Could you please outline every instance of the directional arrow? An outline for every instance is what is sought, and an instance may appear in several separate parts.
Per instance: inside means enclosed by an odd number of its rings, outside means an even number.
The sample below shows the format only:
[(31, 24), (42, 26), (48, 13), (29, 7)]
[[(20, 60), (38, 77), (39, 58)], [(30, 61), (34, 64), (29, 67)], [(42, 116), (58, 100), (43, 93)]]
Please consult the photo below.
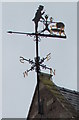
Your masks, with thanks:
[(45, 34), (35, 33), (31, 33), (19, 32), (9, 31), (6, 33), (14, 34), (12, 33), (17, 34), (21, 34), (26, 35), (33, 36), (37, 35), (43, 37), (48, 37), (61, 38), (66, 38), (66, 34), (65, 36), (55, 35), (57, 34), (50, 35), (52, 34)]

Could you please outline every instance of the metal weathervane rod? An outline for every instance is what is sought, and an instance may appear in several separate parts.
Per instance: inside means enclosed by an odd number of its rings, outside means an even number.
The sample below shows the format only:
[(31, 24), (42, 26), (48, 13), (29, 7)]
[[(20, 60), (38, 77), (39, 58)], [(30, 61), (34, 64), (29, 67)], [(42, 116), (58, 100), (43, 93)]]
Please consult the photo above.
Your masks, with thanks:
[(38, 50), (38, 36), (37, 32), (38, 34), (37, 28), (38, 30), (38, 23), (40, 20), (41, 19), (45, 19), (41, 16), (45, 13), (43, 12), (42, 14), (42, 11), (44, 7), (41, 5), (40, 5), (37, 11), (33, 20), (35, 24), (35, 28), (36, 40), (36, 66), (37, 78), (37, 82), (38, 96), (38, 114), (40, 114), (40, 98), (39, 85), (40, 79), (39, 81), (39, 76), (40, 68), (39, 63)]
[[(45, 66), (47, 65), (42, 64), (47, 58), (47, 62), (51, 57), (50, 58), (51, 53), (50, 53), (44, 58), (40, 59), (39, 54), (38, 47), (39, 37), (47, 37), (60, 38), (64, 38), (65, 40), (66, 36), (64, 30), (65, 25), (61, 22), (55, 22), (51, 21), (53, 20), (51, 16), (50, 21), (48, 21), (48, 17), (46, 14), (44, 18), (43, 15), (45, 12), (43, 11), (44, 7), (45, 6), (39, 5), (39, 6), (35, 14), (35, 17), (31, 20), (34, 21), (35, 25), (35, 33), (29, 33), (21, 32), (15, 31), (17, 32), (11, 31), (6, 32), (11, 34), (15, 33), (13, 34), (21, 34), (26, 35), (31, 37), (34, 36), (36, 44), (36, 57), (33, 59), (36, 61), (30, 60), (32, 59), (27, 59), (21, 56), (20, 57), (20, 62), (23, 63), (25, 62), (23, 61), (29, 62), (30, 65), (31, 63), (31, 68), (26, 71), (23, 73), (24, 77), (28, 75), (28, 71), (29, 72), (33, 70), (35, 70), (37, 74), (37, 81), (38, 97), (38, 114), (42, 114), (41, 111), (41, 101), (40, 103), (41, 98), (40, 98), (39, 83), (40, 82), (39, 75), (41, 70), (40, 67), (44, 69), (46, 69), (50, 70), (50, 74), (52, 75), (52, 72), (54, 76), (55, 74), (55, 69), (53, 72), (52, 68)], [(45, 28), (40, 32), (38, 32), (38, 23), (41, 22), (44, 24)], [(50, 33), (48, 34), (44, 34), (45, 31), (47, 31)], [(49, 24), (53, 24), (54, 25), (51, 25)], [(50, 25), (50, 27), (49, 29), (49, 25)]]

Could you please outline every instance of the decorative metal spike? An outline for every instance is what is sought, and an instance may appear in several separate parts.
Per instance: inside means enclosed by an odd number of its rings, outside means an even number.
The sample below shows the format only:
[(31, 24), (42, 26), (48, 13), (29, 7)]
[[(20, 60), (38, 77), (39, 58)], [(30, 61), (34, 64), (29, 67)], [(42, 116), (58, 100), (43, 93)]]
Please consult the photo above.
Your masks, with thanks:
[(24, 63), (24, 59), (21, 55), (20, 57), (20, 62), (23, 63)]
[(53, 74), (55, 75), (56, 70), (54, 68)]
[(39, 43), (41, 40), (41, 38), (39, 36), (38, 39)]
[(53, 71), (52, 68), (50, 68), (50, 72), (51, 76)]
[(51, 53), (49, 53), (46, 57), (47, 61), (51, 59), (51, 55), (50, 57)]
[(24, 77), (28, 76), (28, 72), (26, 71), (23, 73)]

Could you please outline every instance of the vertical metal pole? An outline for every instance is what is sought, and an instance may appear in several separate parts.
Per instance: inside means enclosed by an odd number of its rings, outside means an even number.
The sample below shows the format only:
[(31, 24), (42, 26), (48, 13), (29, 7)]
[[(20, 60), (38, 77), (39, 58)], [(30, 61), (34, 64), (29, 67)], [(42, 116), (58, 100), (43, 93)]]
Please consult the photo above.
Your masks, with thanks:
[(37, 29), (35, 30), (36, 32), (36, 64), (37, 76), (37, 83), (38, 95), (38, 113), (40, 113), (40, 99), (39, 86), (39, 64), (38, 51), (38, 38)]

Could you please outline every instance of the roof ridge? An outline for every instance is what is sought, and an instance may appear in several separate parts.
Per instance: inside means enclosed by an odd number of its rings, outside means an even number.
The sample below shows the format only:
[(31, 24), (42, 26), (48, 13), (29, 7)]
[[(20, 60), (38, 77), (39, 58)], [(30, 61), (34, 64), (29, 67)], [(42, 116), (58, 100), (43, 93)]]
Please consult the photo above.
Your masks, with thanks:
[(68, 92), (79, 95), (79, 92), (74, 90), (71, 90), (67, 88), (56, 86), (60, 89)]

